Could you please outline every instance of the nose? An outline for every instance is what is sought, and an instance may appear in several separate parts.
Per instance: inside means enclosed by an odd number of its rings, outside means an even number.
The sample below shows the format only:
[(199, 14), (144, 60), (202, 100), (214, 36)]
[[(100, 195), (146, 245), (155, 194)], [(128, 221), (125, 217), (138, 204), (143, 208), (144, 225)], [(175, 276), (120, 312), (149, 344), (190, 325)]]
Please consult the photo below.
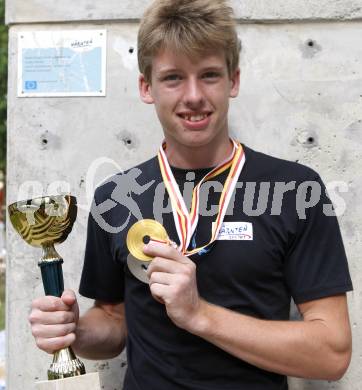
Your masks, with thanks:
[(190, 78), (185, 84), (184, 97), (184, 101), (185, 105), (191, 108), (197, 108), (203, 105), (204, 103), (204, 96), (203, 91), (200, 85), (199, 86), (199, 82), (200, 81), (195, 78)]

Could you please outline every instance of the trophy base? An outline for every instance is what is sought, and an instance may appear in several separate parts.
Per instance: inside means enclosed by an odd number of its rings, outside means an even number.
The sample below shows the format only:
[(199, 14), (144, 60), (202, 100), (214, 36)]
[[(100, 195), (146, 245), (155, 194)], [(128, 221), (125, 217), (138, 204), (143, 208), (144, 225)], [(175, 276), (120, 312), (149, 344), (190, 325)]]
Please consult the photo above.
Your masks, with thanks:
[(47, 381), (35, 382), (35, 390), (101, 390), (99, 377), (99, 373), (98, 372), (94, 373), (91, 373), (69, 378)]

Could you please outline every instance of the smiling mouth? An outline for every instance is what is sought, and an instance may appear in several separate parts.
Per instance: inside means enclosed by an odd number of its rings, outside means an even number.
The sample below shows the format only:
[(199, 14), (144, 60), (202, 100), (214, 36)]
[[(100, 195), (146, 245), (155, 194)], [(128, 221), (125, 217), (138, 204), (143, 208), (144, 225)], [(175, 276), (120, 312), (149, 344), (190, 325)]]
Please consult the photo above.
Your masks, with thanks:
[(202, 121), (211, 115), (211, 113), (208, 113), (204, 114), (178, 114), (179, 117), (190, 122), (200, 122)]

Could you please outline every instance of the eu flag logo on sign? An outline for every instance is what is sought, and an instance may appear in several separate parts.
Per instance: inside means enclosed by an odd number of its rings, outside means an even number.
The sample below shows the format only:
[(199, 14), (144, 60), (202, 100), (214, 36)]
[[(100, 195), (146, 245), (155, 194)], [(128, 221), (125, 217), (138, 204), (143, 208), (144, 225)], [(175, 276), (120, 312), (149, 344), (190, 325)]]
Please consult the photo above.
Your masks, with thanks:
[(25, 81), (25, 89), (28, 90), (36, 90), (37, 88), (37, 82), (35, 81)]

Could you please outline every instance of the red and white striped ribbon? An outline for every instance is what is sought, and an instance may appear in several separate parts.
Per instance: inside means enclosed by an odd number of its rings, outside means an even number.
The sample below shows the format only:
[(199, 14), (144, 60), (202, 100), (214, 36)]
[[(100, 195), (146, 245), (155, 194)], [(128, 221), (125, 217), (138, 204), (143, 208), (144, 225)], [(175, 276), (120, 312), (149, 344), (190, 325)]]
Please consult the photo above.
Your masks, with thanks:
[[(235, 140), (231, 140), (233, 147), (232, 154), (211, 171), (203, 177), (201, 181), (195, 186), (193, 192), (190, 213), (187, 208), (171, 169), (165, 152), (166, 148), (165, 141), (160, 148), (158, 158), (162, 177), (171, 201), (172, 209), (176, 228), (180, 243), (178, 248), (180, 252), (187, 256), (197, 253), (209, 245), (216, 240), (221, 227), (231, 198), (236, 185), (237, 181), (245, 163), (245, 155), (241, 144)], [(200, 188), (203, 183), (219, 175), (230, 168), (230, 170), (223, 188), (219, 201), (217, 218), (212, 228), (211, 240), (206, 244), (200, 247), (189, 250), (188, 249), (192, 236), (196, 229), (199, 218), (199, 198)]]

